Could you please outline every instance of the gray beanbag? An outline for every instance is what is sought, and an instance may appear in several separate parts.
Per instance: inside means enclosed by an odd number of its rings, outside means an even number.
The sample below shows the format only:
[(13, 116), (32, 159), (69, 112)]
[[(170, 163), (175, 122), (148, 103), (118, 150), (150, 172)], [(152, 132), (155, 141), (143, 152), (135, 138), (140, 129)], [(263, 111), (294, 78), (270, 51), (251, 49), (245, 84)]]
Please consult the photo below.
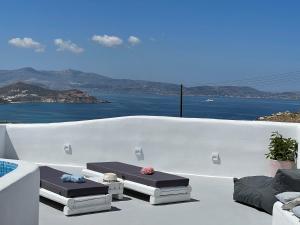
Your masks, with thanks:
[(233, 199), (238, 202), (243, 203), (248, 205), (265, 211), (270, 214), (272, 214), (272, 209), (274, 204), (277, 200), (275, 196), (276, 195), (283, 192), (300, 192), (300, 169), (279, 169), (276, 174), (274, 178), (265, 176), (259, 176), (245, 177), (240, 179), (234, 178), (234, 190)]
[(265, 176), (253, 176), (251, 177), (246, 177), (239, 179), (234, 178), (234, 190), (233, 199), (238, 202), (254, 207), (258, 209), (263, 210), (272, 215), (272, 209), (274, 204), (277, 200), (275, 195), (279, 193), (273, 186), (274, 180), (273, 178)]

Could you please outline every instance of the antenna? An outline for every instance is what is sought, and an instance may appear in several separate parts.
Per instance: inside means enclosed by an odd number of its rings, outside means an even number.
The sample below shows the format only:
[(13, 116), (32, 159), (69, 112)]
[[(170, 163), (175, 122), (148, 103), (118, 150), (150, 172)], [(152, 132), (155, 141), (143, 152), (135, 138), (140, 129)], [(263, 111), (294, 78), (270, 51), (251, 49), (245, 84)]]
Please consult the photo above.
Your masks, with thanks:
[(180, 117), (184, 116), (183, 115), (183, 86), (181, 83), (180, 88)]

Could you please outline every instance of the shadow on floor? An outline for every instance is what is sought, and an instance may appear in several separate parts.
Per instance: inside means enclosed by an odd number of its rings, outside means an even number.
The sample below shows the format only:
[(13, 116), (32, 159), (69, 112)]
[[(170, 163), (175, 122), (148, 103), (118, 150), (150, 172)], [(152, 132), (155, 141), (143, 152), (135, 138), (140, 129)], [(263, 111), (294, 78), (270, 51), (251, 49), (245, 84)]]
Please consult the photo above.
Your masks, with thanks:
[(51, 207), (61, 211), (63, 211), (64, 205), (63, 205), (51, 200), (40, 196), (40, 202)]
[(113, 202), (116, 202), (129, 201), (133, 199), (125, 196), (124, 195), (123, 199), (119, 200), (121, 199), (114, 199), (113, 197)]
[(134, 198), (136, 198), (144, 201), (148, 201), (149, 203), (150, 199), (150, 196), (142, 193), (127, 189), (124, 189), (124, 194)]
[(235, 202), (235, 203), (240, 204), (244, 206), (252, 208), (260, 212), (262, 212), (268, 214), (270, 214), (268, 212), (264, 211), (264, 210), (254, 206), (244, 203), (236, 201)]
[(154, 206), (162, 206), (169, 205), (184, 204), (196, 202), (200, 202), (200, 200), (191, 198), (190, 200), (186, 201), (179, 202), (167, 203), (156, 205)]

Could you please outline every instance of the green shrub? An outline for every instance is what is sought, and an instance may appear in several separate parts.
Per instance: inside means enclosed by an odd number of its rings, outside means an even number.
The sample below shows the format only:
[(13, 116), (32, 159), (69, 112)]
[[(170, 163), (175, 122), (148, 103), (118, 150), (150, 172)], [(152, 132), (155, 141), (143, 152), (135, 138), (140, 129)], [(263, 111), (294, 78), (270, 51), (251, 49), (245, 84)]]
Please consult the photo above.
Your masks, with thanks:
[(272, 132), (270, 139), (269, 149), (269, 153), (266, 154), (266, 158), (274, 160), (285, 161), (295, 161), (297, 157), (298, 144), (296, 140), (291, 138), (285, 138), (280, 134), (276, 131), (277, 132)]

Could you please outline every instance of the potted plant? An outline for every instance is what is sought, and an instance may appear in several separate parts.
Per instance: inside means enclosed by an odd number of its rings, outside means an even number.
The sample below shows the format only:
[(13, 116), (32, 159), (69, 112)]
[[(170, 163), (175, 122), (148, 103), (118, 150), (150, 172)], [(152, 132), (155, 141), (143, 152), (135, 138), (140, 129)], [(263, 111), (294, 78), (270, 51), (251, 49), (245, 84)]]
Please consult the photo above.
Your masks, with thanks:
[(272, 132), (270, 139), (269, 149), (269, 153), (265, 154), (267, 159), (270, 159), (270, 175), (273, 176), (275, 175), (278, 169), (290, 169), (295, 168), (295, 162), (297, 158), (297, 156), (298, 144), (296, 140), (291, 138), (284, 138), (280, 133), (276, 131), (277, 132)]

